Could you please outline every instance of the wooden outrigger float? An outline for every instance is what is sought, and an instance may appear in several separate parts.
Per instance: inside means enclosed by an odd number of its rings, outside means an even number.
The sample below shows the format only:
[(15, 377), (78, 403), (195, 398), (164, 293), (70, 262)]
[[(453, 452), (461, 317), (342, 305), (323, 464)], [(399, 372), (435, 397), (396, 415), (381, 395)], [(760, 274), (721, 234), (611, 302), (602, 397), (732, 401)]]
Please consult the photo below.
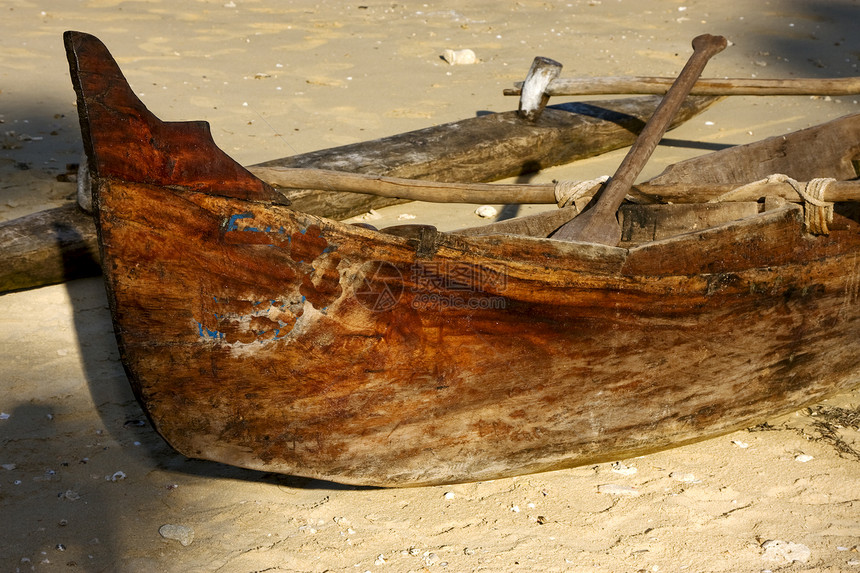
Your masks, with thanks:
[[(842, 202), (814, 235), (804, 214), (814, 206), (760, 198), (747, 186), (745, 201), (685, 204), (626, 204), (622, 209), (622, 241), (618, 247), (545, 238), (575, 206), (532, 219), (519, 228), (508, 222), (460, 233), (441, 233), (430, 227), (376, 231), (301, 212), (281, 204), (283, 197), (215, 147), (203, 123), (160, 123), (128, 89), (116, 65), (106, 65), (95, 38), (68, 32), (65, 38), (94, 185), (94, 204), (107, 291), (122, 359), (136, 394), (156, 430), (181, 454), (244, 467), (356, 484), (406, 486), (482, 480), (625, 458), (696, 441), (752, 425), (857, 384), (860, 357), (860, 223)], [(815, 178), (856, 179), (855, 163), (860, 155), (860, 114), (812, 129), (694, 159), (675, 166), (632, 199), (656, 202), (654, 188), (698, 181), (697, 202), (714, 186), (724, 196), (726, 184), (744, 185), (778, 170), (803, 181)], [(522, 229), (544, 237), (511, 234)]]

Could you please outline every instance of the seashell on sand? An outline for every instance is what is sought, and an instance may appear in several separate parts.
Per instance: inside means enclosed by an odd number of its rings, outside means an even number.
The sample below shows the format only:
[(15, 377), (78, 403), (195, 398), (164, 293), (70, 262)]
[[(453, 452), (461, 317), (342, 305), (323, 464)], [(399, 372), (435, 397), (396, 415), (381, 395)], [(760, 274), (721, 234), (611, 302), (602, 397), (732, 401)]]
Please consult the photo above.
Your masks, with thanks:
[(443, 53), (442, 58), (451, 65), (469, 65), (477, 62), (477, 58), (475, 52), (470, 49), (462, 49), (458, 50), (446, 49)]

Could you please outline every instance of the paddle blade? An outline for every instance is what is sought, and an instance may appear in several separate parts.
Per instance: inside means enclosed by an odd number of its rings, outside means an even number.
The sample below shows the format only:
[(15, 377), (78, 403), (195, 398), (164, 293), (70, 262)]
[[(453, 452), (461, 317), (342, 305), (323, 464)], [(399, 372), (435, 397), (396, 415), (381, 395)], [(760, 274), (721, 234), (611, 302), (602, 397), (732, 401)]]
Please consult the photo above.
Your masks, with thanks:
[(589, 209), (564, 225), (549, 237), (557, 240), (596, 243), (615, 246), (620, 243), (622, 230), (616, 219), (608, 224), (604, 216), (595, 216), (594, 209)]

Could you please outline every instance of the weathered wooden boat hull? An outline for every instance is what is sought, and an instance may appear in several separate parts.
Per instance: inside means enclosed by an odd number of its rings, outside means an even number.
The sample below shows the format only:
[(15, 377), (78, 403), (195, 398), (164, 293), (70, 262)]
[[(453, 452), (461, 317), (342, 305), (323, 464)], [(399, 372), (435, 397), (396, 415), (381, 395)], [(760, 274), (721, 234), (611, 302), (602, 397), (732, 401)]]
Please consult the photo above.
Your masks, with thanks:
[[(626, 251), (514, 238), (445, 239), (423, 245), (352, 228), (285, 209), (196, 193), (179, 193), (151, 186), (105, 181), (99, 201), (102, 236), (111, 265), (107, 278), (123, 359), (136, 392), (160, 434), (183, 454), (242, 466), (359, 484), (411, 485), (487, 479), (633, 456), (747, 426), (857, 383), (858, 231), (856, 225), (829, 238), (805, 239), (798, 208), (782, 209), (735, 228)], [(701, 250), (729, 239), (739, 241), (735, 249)]]
[[(278, 205), (269, 188), (221, 156), (213, 163), (210, 140), (196, 142), (200, 159), (214, 169), (203, 170), (190, 150), (171, 173), (150, 165), (147, 175), (110, 152), (129, 143), (95, 130), (101, 120), (106, 85), (97, 77), (78, 74), (77, 38), (67, 36), (83, 129), (96, 183), (95, 202), (106, 283), (121, 355), (136, 394), (158, 432), (183, 454), (249, 468), (358, 484), (401, 486), (482, 480), (624, 458), (703, 439), (762, 421), (857, 383), (860, 281), (860, 225), (841, 216), (829, 236), (807, 236), (799, 206), (786, 206), (706, 230), (626, 248), (511, 236), (463, 237), (425, 229), (410, 239), (347, 225)], [(171, 158), (182, 141), (167, 139), (156, 146), (171, 153), (152, 160)]]
[[(651, 96), (550, 105), (536, 121), (524, 121), (514, 111), (488, 114), (369, 141), (331, 148), (263, 162), (257, 166), (306, 167), (441, 181), (476, 182), (490, 181), (523, 174), (585, 158), (630, 145), (659, 102), (659, 97)], [(7, 262), (0, 271), (0, 293), (37, 287), (98, 274), (99, 265), (93, 265), (91, 255), (98, 250), (94, 225), (89, 215), (70, 205), (0, 224), (0, 251), (8, 255)], [(335, 219), (343, 219), (398, 201), (369, 195), (312, 190), (281, 189), (281, 193), (291, 202), (294, 209)], [(720, 98), (696, 97), (687, 100), (673, 127), (679, 125), (705, 110)], [(116, 65), (103, 45), (92, 43), (93, 58), (102, 57), (111, 67)]]

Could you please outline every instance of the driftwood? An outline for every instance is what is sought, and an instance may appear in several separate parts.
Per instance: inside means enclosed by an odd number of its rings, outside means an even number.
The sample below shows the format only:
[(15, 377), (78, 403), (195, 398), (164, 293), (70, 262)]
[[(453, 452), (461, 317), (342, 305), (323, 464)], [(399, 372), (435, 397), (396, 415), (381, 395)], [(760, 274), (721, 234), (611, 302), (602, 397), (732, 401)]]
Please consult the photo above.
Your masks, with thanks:
[[(745, 95), (761, 96), (768, 95), (829, 95), (833, 96), (860, 94), (860, 76), (847, 78), (806, 78), (772, 79), (727, 78), (723, 79), (702, 78), (692, 87), (691, 94), (716, 96)], [(609, 94), (664, 94), (672, 84), (674, 78), (660, 77), (635, 76), (629, 77), (577, 78), (557, 78), (552, 80), (544, 92), (548, 96), (594, 95)], [(522, 83), (517, 83), (515, 88), (503, 90), (504, 95), (517, 96), (522, 94)]]
[(0, 225), (0, 251), (4, 260), (0, 272), (0, 293), (97, 275), (101, 273), (95, 227), (91, 215), (80, 209), (76, 203), (35, 213)]
[[(729, 220), (667, 236), (632, 233), (636, 239), (619, 247), (512, 236), (463, 237), (422, 228), (411, 238), (372, 231), (277, 205), (268, 186), (222, 156), (206, 133), (187, 123), (168, 129), (155, 117), (138, 109), (135, 96), (111, 70), (101, 67), (102, 46), (91, 36), (68, 32), (65, 37), (87, 151), (94, 167), (94, 195), (108, 296), (123, 362), (133, 388), (155, 429), (177, 450), (189, 456), (257, 469), (359, 484), (397, 486), (481, 480), (621, 459), (692, 442), (753, 425), (856, 384), (860, 358), (860, 223), (837, 214), (839, 226), (828, 235), (807, 234), (800, 205), (784, 205), (765, 210), (742, 203), (717, 208), (739, 210)], [(689, 216), (690, 205), (632, 205), (633, 211), (665, 211), (655, 222)], [(818, 160), (856, 156), (859, 139), (839, 141), (835, 150), (814, 148)], [(158, 153), (159, 149), (183, 150), (180, 168), (169, 173), (155, 162), (142, 174), (136, 160), (143, 154), (170, 167), (177, 156)], [(138, 147), (141, 131), (159, 134), (151, 149)], [(723, 170), (730, 179), (733, 165), (704, 159), (700, 166)]]
[[(260, 163), (259, 168), (314, 168), (356, 173), (394, 176), (422, 180), (476, 182), (505, 178), (596, 155), (629, 145), (660, 102), (658, 96), (562, 104), (547, 107), (535, 121), (524, 120), (514, 111), (489, 114), (370, 141), (337, 147)], [(0, 252), (15, 252), (15, 263), (0, 270), (0, 293), (43, 286), (97, 273), (90, 259), (96, 251), (94, 226), (89, 216), (72, 205), (0, 224)], [(398, 203), (400, 199), (334, 192), (319, 184), (306, 189), (290, 189), (282, 192), (296, 210), (342, 220), (375, 208)], [(690, 119), (718, 100), (710, 97), (688, 98), (675, 126)], [(56, 226), (69, 226), (80, 231), (78, 240), (66, 235), (61, 243), (48, 229)]]

